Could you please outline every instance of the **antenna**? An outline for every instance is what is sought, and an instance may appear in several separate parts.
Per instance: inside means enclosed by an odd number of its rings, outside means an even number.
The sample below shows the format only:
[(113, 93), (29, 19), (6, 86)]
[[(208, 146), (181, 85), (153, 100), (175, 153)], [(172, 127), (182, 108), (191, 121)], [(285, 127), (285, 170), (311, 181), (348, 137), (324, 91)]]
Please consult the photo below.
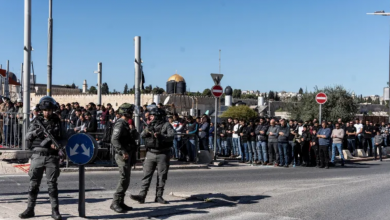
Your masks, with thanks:
[(219, 51), (219, 74), (221, 74), (221, 48)]

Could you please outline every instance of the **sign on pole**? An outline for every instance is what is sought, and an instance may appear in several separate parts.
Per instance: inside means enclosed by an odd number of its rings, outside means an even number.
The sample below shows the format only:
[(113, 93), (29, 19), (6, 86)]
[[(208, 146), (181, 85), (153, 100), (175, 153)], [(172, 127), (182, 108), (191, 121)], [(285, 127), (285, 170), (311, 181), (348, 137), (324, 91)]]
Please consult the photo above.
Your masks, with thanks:
[(223, 92), (223, 88), (219, 85), (215, 85), (211, 88), (211, 92), (215, 98), (218, 98), (222, 96)]
[(95, 139), (91, 136), (83, 133), (79, 133), (74, 135), (70, 137), (67, 144), (65, 148), (67, 156), (68, 156), (69, 160), (75, 164), (79, 165), (79, 204), (78, 209), (80, 217), (85, 217), (85, 171), (84, 165), (89, 163), (95, 159), (97, 155), (98, 151), (98, 145)]
[[(220, 82), (223, 77), (223, 74), (210, 73), (215, 85), (211, 88), (211, 92), (215, 98), (215, 111), (214, 127), (218, 126), (217, 125), (218, 109), (218, 103), (219, 97), (221, 97), (223, 93), (223, 89), (220, 85)], [(214, 160), (216, 160), (217, 154), (216, 150), (217, 140), (217, 132), (214, 132), (214, 144), (213, 142), (214, 150)]]
[(316, 97), (316, 101), (319, 105), (319, 122), (322, 123), (322, 118), (321, 120), (322, 112), (322, 104), (326, 103), (327, 99), (327, 95), (324, 93), (321, 92), (317, 94)]
[(223, 74), (221, 74), (211, 73), (211, 76), (215, 84), (215, 85), (219, 85), (222, 78), (223, 78)]
[(321, 92), (317, 94), (316, 97), (316, 101), (318, 104), (322, 104), (326, 103), (327, 99), (327, 95), (324, 93)]

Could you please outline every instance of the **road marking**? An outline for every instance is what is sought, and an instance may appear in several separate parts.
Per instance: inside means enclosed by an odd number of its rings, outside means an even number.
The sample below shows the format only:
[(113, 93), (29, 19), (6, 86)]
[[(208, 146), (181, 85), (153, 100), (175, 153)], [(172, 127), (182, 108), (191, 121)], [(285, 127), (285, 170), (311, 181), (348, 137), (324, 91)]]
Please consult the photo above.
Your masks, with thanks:
[(4, 178), (15, 177), (25, 177), (29, 176), (26, 174), (12, 175), (8, 175), (4, 174), (6, 175), (0, 175), (0, 178)]

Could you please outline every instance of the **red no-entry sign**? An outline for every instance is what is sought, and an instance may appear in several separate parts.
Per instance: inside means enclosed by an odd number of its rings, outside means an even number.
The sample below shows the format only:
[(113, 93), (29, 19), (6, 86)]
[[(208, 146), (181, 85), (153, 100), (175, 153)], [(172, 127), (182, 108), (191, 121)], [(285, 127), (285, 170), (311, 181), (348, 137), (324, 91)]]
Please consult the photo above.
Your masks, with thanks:
[(218, 98), (222, 96), (223, 92), (223, 88), (219, 85), (214, 85), (211, 89), (211, 93), (212, 93), (214, 97)]
[(316, 101), (318, 104), (322, 104), (326, 103), (327, 99), (327, 95), (324, 93), (321, 92), (317, 94), (316, 97)]

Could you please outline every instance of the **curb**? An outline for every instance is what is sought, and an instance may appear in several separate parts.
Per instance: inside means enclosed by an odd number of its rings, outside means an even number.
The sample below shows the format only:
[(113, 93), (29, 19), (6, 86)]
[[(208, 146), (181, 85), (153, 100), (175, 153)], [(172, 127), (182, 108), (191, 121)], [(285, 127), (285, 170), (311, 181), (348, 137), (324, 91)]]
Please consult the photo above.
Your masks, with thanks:
[[(209, 166), (206, 164), (200, 164), (198, 165), (188, 165), (176, 166), (174, 165), (169, 167), (170, 170), (178, 170), (197, 169), (209, 169)], [(111, 171), (118, 171), (118, 167), (85, 167), (85, 171), (88, 172)], [(80, 168), (76, 167), (71, 167), (73, 168), (60, 168), (61, 172), (68, 173), (74, 172), (78, 172)], [(134, 169), (130, 169), (133, 171), (142, 171), (143, 169), (143, 167), (137, 167)]]

